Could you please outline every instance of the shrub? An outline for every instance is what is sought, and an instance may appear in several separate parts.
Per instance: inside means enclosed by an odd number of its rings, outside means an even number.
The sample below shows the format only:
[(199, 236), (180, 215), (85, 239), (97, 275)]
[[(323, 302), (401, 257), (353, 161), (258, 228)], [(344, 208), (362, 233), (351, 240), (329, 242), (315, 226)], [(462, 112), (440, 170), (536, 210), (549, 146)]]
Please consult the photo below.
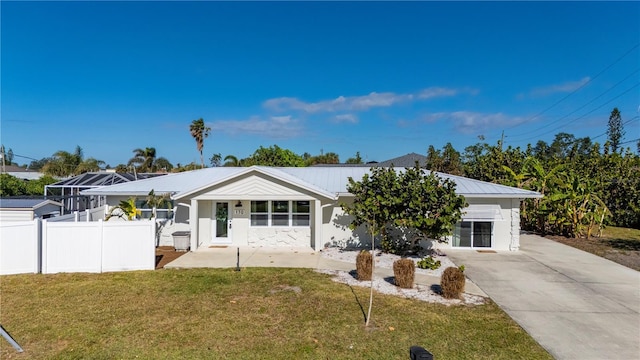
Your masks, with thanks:
[(434, 258), (430, 256), (428, 256), (418, 261), (417, 264), (418, 268), (422, 269), (426, 269), (435, 270), (441, 267), (441, 262), (438, 260), (434, 260)]
[(361, 281), (371, 280), (372, 276), (373, 262), (373, 256), (370, 251), (362, 250), (357, 256), (356, 261), (357, 279)]
[(415, 266), (414, 262), (410, 259), (404, 259), (396, 260), (393, 264), (393, 268), (396, 286), (403, 288), (413, 288), (415, 273)]
[(411, 250), (411, 244), (402, 238), (396, 237), (389, 235), (387, 235), (382, 237), (381, 244), (380, 243), (383, 252), (392, 254), (401, 255), (406, 253)]
[(463, 272), (459, 268), (455, 267), (448, 267), (443, 273), (441, 279), (441, 288), (443, 297), (450, 299), (455, 298), (460, 299), (465, 287), (465, 277)]

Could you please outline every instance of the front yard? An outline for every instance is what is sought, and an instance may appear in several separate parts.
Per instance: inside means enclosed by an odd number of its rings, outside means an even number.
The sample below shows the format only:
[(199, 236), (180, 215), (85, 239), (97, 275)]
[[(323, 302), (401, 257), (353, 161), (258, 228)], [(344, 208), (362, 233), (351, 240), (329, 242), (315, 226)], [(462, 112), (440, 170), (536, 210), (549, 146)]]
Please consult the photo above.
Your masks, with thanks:
[(368, 289), (332, 282), (328, 276), (306, 269), (252, 268), (238, 272), (228, 269), (165, 270), (96, 274), (17, 275), (0, 277), (1, 308), (0, 321), (26, 351), (20, 355), (4, 340), (0, 338), (0, 359), (56, 359), (79, 358), (104, 359), (125, 358), (200, 359), (204, 358), (227, 359), (408, 359), (410, 345), (423, 345), (439, 359), (511, 359), (515, 358), (550, 359), (550, 355), (493, 303), (479, 306), (447, 306), (380, 294), (375, 295), (372, 316), (373, 327), (365, 330), (363, 313), (367, 307)]

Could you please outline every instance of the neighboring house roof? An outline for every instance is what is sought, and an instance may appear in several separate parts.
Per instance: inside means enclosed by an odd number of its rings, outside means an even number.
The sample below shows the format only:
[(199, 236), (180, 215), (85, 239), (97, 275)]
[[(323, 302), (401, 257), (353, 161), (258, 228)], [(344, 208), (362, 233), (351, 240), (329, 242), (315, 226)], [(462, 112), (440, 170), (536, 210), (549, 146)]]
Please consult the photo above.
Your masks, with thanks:
[(49, 188), (74, 187), (84, 188), (105, 186), (123, 183), (160, 176), (166, 174), (146, 173), (135, 174), (127, 173), (105, 172), (89, 172), (48, 185)]
[(427, 161), (427, 157), (414, 152), (402, 156), (387, 160), (379, 162), (371, 162), (359, 164), (349, 164), (345, 163), (339, 164), (317, 164), (311, 167), (388, 167), (392, 166), (396, 168), (414, 167), (417, 161), (421, 167), (426, 167)]
[[(86, 190), (81, 192), (84, 195), (106, 195), (139, 196), (147, 195), (152, 188), (156, 194), (171, 193), (174, 199), (184, 198), (213, 186), (253, 172), (266, 175), (329, 198), (335, 199), (339, 196), (349, 195), (347, 191), (348, 177), (359, 180), (366, 174), (370, 174), (370, 167), (275, 167), (253, 166), (251, 167), (217, 167), (172, 174), (160, 177)], [(539, 193), (527, 190), (441, 173), (436, 173), (440, 177), (454, 181), (456, 185), (456, 193), (468, 197), (536, 198), (541, 197)]]
[(417, 161), (421, 167), (426, 167), (427, 161), (427, 157), (416, 153), (410, 153), (405, 155), (384, 161), (378, 163), (373, 165), (380, 167), (388, 167), (392, 166), (396, 168), (414, 167)]
[(2, 170), (2, 172), (20, 179), (29, 180), (36, 180), (40, 178), (44, 175), (43, 173), (27, 169), (28, 168), (21, 167), (14, 165), (5, 165)]
[(0, 200), (0, 209), (10, 209), (17, 210), (21, 209), (26, 210), (34, 210), (49, 204), (57, 206), (62, 206), (62, 204), (51, 200), (41, 199), (10, 199), (4, 198)]

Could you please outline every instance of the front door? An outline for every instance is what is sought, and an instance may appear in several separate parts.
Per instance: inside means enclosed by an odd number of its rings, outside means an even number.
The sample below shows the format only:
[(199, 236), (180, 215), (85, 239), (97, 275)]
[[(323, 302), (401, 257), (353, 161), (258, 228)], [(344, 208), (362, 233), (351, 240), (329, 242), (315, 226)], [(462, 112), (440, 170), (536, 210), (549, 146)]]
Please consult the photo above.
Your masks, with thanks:
[(231, 213), (229, 210), (229, 202), (214, 202), (213, 215), (213, 236), (212, 243), (217, 244), (232, 244), (231, 233), (232, 222), (231, 217)]

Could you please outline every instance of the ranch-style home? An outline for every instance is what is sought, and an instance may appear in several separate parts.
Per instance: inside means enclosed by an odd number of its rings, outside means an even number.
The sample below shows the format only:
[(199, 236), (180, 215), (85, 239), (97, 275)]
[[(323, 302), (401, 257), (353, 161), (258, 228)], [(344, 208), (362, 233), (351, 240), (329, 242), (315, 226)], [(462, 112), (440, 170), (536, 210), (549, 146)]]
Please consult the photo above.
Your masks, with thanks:
[[(148, 193), (153, 189), (156, 195), (169, 193), (172, 204), (171, 210), (158, 213), (160, 234), (157, 245), (173, 245), (172, 234), (178, 231), (190, 231), (190, 249), (194, 251), (201, 247), (221, 246), (309, 247), (317, 251), (328, 245), (363, 245), (371, 241), (364, 228), (353, 231), (348, 228), (349, 218), (342, 211), (341, 204), (353, 201), (353, 196), (347, 192), (348, 177), (358, 180), (371, 171), (369, 167), (329, 166), (298, 168), (254, 166), (250, 167), (217, 167), (167, 175), (159, 177), (85, 190), (82, 195), (103, 197), (106, 204), (112, 207), (131, 197), (137, 197), (137, 205), (142, 206)], [(540, 193), (446, 174), (437, 175), (455, 181), (457, 193), (465, 196), (469, 206), (465, 209), (462, 221), (455, 226), (455, 232), (446, 245), (433, 243), (433, 247), (504, 250), (516, 251), (519, 247), (520, 219), (520, 203), (523, 199), (541, 197)], [(152, 210), (143, 209), (147, 214)]]

